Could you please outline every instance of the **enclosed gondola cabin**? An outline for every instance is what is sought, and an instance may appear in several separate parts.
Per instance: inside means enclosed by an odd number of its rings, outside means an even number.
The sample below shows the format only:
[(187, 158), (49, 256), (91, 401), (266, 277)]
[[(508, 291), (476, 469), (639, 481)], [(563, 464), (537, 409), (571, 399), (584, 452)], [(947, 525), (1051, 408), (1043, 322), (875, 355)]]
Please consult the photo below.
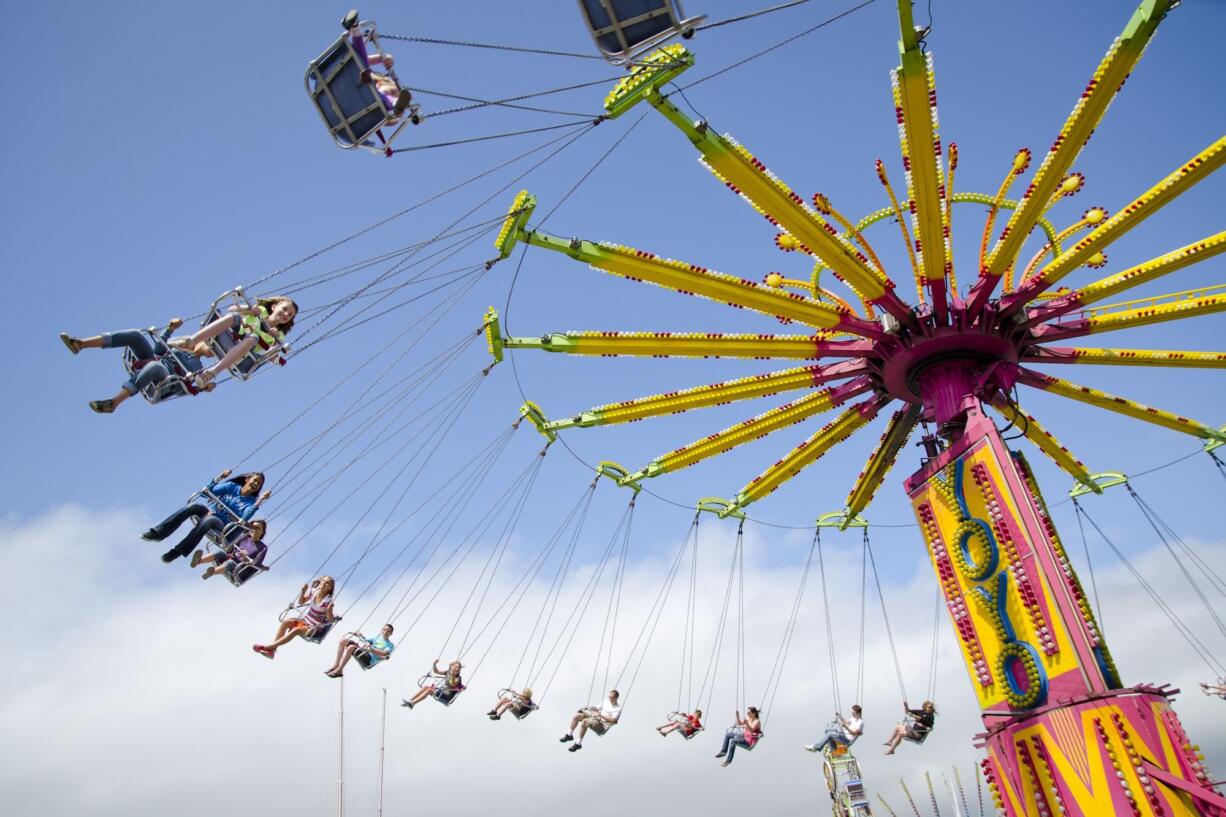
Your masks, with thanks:
[(597, 47), (606, 60), (616, 65), (623, 65), (678, 35), (688, 38), (693, 35), (694, 27), (706, 20), (705, 16), (686, 18), (677, 0), (578, 0), (584, 20)]

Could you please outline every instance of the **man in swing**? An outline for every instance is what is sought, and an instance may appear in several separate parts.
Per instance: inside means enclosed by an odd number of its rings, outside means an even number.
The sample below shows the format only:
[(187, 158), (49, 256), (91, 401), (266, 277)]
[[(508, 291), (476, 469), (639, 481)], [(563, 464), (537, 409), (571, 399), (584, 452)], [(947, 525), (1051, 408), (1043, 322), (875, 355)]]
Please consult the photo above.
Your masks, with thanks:
[[(578, 710), (571, 722), (569, 730), (558, 740), (563, 743), (574, 741), (573, 745), (567, 751), (574, 752), (581, 749), (584, 736), (589, 730), (598, 735), (603, 735), (619, 721), (622, 708), (619, 703), (619, 691), (614, 689), (609, 691), (607, 699), (599, 708), (589, 706)], [(578, 735), (574, 734), (578, 726)]]
[(851, 718), (844, 719), (841, 713), (835, 713), (836, 717), (835, 721), (827, 730), (823, 740), (817, 743), (804, 746), (807, 751), (814, 752), (822, 752), (828, 747), (834, 748), (838, 745), (849, 746), (863, 733), (862, 709), (860, 705), (856, 704), (851, 707)]

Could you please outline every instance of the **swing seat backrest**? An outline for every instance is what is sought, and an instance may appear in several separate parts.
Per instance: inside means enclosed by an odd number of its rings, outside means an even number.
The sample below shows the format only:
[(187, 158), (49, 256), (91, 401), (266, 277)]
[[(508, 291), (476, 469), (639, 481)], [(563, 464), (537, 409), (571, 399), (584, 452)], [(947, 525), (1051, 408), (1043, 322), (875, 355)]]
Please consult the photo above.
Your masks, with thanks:
[(695, 729), (691, 727), (683, 726), (678, 730), (684, 739), (688, 741), (692, 739), (701, 732), (704, 731), (705, 727), (699, 727)]
[[(362, 147), (384, 153), (404, 126), (402, 121), (386, 139), (380, 130), (392, 113), (373, 81), (362, 83), (363, 65), (347, 34), (337, 39), (326, 51), (308, 65), (304, 80), (307, 93), (336, 144), (346, 150)], [(373, 25), (363, 24), (369, 46), (368, 51), (381, 52)]]
[(522, 720), (540, 707), (533, 702), (518, 702), (511, 707), (511, 712), (517, 720)]
[[(283, 362), (286, 349), (280, 344), (276, 343), (265, 347), (257, 336), (257, 342), (247, 354), (241, 357), (227, 370), (233, 377), (240, 380), (247, 380), (255, 374), (256, 370), (271, 360), (279, 359)], [(207, 342), (219, 361), (246, 337), (238, 329), (228, 328)], [(221, 306), (221, 301), (232, 293), (225, 293), (215, 302), (202, 323), (202, 327), (228, 314)], [(262, 329), (270, 334), (274, 334), (267, 325), (262, 325)]]
[(302, 635), (302, 639), (311, 643), (318, 644), (322, 642), (330, 632), (335, 624), (335, 619), (323, 625), (311, 629)]
[(429, 685), (433, 685), (435, 690), (431, 697), (445, 706), (449, 706), (466, 688), (463, 684), (454, 688), (447, 688), (442, 686), (445, 677), (428, 673), (418, 678), (418, 688), (424, 688)]
[(701, 23), (705, 17), (685, 18), (677, 0), (578, 0), (584, 20), (597, 47), (605, 59), (616, 65), (621, 65)]
[[(163, 362), (170, 368), (170, 376), (159, 382), (147, 384), (141, 391), (141, 395), (149, 404), (154, 405), (164, 401), (194, 394), (192, 388), (188, 386), (185, 374), (177, 364), (172, 356), (168, 355)], [(126, 349), (124, 355), (124, 365), (129, 377), (134, 377), (147, 365), (157, 359), (138, 359), (131, 349)]]
[(228, 563), (224, 574), (232, 585), (237, 588), (242, 586), (257, 575), (268, 570), (267, 566), (254, 564), (240, 556), (239, 561)]
[(449, 708), (454, 701), (466, 688), (463, 684), (453, 688), (437, 688), (432, 697), (437, 701)]

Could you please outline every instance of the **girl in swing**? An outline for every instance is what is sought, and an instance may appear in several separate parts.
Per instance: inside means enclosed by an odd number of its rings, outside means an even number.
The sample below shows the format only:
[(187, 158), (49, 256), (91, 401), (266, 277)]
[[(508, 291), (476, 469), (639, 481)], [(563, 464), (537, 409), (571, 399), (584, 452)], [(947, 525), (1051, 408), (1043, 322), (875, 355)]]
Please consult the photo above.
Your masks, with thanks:
[(270, 659), (275, 659), (277, 649), (298, 636), (306, 637), (315, 631), (339, 621), (340, 617), (335, 615), (333, 595), (335, 588), (335, 580), (329, 576), (325, 576), (308, 585), (303, 585), (296, 602), (296, 606), (307, 606), (301, 616), (291, 616), (281, 622), (274, 640), (268, 645), (253, 644), (253, 651)]
[(896, 726), (884, 745), (887, 747), (885, 755), (893, 755), (904, 738), (921, 744), (933, 728), (936, 712), (934, 703), (930, 700), (925, 700), (920, 709), (910, 709), (904, 700), (904, 706), (905, 720)]

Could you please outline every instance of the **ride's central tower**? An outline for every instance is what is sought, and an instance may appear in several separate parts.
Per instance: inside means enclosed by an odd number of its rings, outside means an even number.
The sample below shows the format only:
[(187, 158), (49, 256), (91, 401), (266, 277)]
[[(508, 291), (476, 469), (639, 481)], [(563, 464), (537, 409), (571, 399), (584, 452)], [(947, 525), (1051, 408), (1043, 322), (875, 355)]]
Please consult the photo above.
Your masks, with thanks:
[(987, 729), (980, 737), (988, 755), (981, 765), (998, 809), (1008, 815), (1167, 815), (1226, 814), (1226, 802), (1207, 787), (1208, 775), (1168, 701), (1173, 691), (1153, 686), (1125, 687), (1024, 457), (1008, 447), (974, 395), (965, 394), (954, 412), (948, 396), (958, 389), (960, 366), (945, 364), (923, 391), (928, 408), (951, 436), (948, 447), (905, 481)]

